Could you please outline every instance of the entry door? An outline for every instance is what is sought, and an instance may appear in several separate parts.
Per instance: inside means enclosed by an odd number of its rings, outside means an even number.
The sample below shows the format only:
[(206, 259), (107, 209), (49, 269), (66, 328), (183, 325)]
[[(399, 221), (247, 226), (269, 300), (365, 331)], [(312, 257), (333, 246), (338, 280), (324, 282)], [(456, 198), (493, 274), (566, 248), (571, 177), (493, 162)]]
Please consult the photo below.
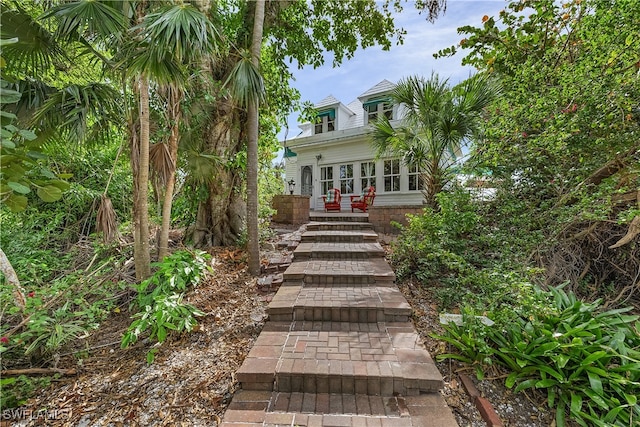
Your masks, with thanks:
[(306, 195), (310, 196), (311, 204), (311, 208), (314, 209), (313, 188), (313, 181), (312, 166), (307, 165), (302, 167), (301, 174), (301, 182), (302, 180), (301, 189), (301, 195)]

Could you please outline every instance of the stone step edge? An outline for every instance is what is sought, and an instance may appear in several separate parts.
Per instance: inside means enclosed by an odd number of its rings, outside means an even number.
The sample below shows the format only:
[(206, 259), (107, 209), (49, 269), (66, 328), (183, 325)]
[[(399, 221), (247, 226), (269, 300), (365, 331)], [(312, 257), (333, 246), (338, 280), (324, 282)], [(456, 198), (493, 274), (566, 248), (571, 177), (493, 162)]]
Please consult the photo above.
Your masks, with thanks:
[(342, 426), (387, 425), (386, 421), (390, 423), (407, 427), (424, 427), (430, 425), (441, 427), (458, 427), (450, 408), (446, 404), (443, 396), (438, 393), (430, 393), (417, 396), (381, 396), (267, 392), (238, 390), (226, 411), (221, 426), (230, 427), (241, 425), (248, 426), (279, 425), (321, 426), (338, 425)]
[(288, 359), (283, 360), (275, 358), (254, 358), (248, 357), (235, 375), (244, 390), (322, 393), (336, 393), (382, 395), (400, 394), (410, 396), (439, 391), (443, 386), (443, 379), (433, 362), (423, 363), (380, 361), (355, 362), (336, 360)]

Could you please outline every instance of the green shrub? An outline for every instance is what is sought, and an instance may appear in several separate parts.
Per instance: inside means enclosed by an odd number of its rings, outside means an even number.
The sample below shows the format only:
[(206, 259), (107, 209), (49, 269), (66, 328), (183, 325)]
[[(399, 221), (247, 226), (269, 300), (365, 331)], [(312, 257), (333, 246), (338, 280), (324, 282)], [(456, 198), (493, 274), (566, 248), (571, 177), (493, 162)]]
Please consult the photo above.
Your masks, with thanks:
[[(192, 305), (183, 303), (183, 296), (189, 287), (197, 285), (209, 269), (207, 265), (209, 255), (202, 251), (197, 250), (192, 253), (187, 251), (178, 251), (167, 257), (162, 262), (154, 264), (158, 268), (152, 276), (140, 283), (137, 287), (137, 305), (140, 311), (133, 316), (135, 320), (131, 324), (121, 340), (121, 347), (125, 348), (136, 342), (140, 335), (149, 331), (149, 338), (160, 343), (164, 342), (170, 329), (177, 332), (191, 331), (197, 323), (195, 318), (204, 314)], [(147, 353), (147, 361), (152, 364), (155, 353), (155, 349)]]
[(499, 364), (511, 371), (505, 385), (518, 391), (533, 388), (546, 391), (548, 406), (556, 409), (556, 425), (564, 427), (566, 414), (581, 426), (628, 426), (640, 418), (640, 406), (637, 400), (637, 392), (640, 388), (640, 327), (639, 316), (624, 315), (631, 308), (600, 311), (600, 301), (586, 303), (577, 299), (573, 293), (567, 293), (561, 288), (551, 288), (549, 292), (538, 291), (551, 302), (551, 309), (525, 312), (507, 322), (487, 328), (467, 316), (462, 326), (450, 324), (445, 327), (446, 335), (436, 337), (444, 340), (460, 350), (460, 355), (440, 354), (439, 359), (452, 358), (475, 364), (480, 375), (483, 365)]
[(0, 378), (0, 390), (3, 390), (0, 394), (0, 408), (3, 410), (14, 408), (24, 405), (33, 394), (37, 390), (45, 388), (50, 384), (51, 380), (49, 377), (31, 378), (24, 375), (21, 375), (17, 377), (12, 377)]
[(398, 240), (395, 244), (392, 260), (399, 278), (413, 276), (422, 281), (428, 281), (435, 278), (446, 278), (466, 270), (471, 262), (477, 257), (470, 243), (470, 234), (477, 226), (480, 220), (477, 210), (477, 206), (473, 204), (468, 193), (462, 190), (451, 193), (441, 193), (436, 196), (440, 206), (439, 212), (425, 207), (423, 215), (408, 215), (408, 225), (401, 228), (401, 233)]

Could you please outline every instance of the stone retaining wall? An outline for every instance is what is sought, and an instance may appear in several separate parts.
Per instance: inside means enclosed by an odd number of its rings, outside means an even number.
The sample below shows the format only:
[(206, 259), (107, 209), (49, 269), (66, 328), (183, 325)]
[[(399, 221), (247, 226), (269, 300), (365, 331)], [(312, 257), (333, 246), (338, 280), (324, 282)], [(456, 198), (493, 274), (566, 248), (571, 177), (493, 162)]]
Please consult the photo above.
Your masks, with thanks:
[(374, 206), (368, 207), (369, 221), (373, 225), (374, 229), (377, 233), (392, 234), (399, 234), (399, 229), (391, 225), (391, 220), (407, 226), (408, 222), (406, 218), (406, 214), (413, 214), (415, 215), (423, 213), (424, 206), (411, 205), (393, 206)]
[(310, 196), (292, 195), (275, 195), (272, 201), (272, 207), (277, 211), (272, 218), (274, 222), (278, 223), (299, 225), (309, 221), (310, 200)]

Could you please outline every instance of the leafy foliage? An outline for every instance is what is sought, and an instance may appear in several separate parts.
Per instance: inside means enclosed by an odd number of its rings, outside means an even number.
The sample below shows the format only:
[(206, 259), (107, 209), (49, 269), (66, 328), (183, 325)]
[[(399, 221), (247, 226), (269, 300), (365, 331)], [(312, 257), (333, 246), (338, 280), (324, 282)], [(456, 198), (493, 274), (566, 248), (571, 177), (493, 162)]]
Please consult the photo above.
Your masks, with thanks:
[(546, 391), (548, 407), (556, 410), (556, 424), (564, 427), (567, 414), (581, 426), (629, 426), (640, 416), (640, 406), (637, 399), (637, 390), (640, 385), (640, 324), (638, 315), (625, 315), (631, 308), (600, 311), (600, 300), (590, 303), (583, 302), (561, 288), (550, 288), (549, 292), (536, 291), (545, 299), (551, 302), (551, 311), (528, 311), (507, 323), (486, 327), (467, 316), (462, 326), (451, 324), (445, 326), (446, 335), (437, 336), (459, 349), (463, 355), (451, 354), (438, 355), (439, 359), (453, 358), (470, 363), (475, 363), (481, 376), (482, 366), (496, 364), (506, 367), (511, 372), (504, 383), (519, 392), (531, 388)]
[(401, 125), (395, 130), (386, 116), (381, 116), (374, 124), (372, 135), (377, 156), (399, 156), (408, 167), (419, 169), (424, 186), (425, 200), (430, 207), (436, 207), (436, 197), (454, 178), (453, 166), (462, 147), (472, 138), (479, 138), (481, 134), (481, 113), (500, 93), (500, 86), (485, 74), (476, 75), (453, 87), (449, 87), (448, 80), (441, 80), (437, 74), (433, 74), (429, 80), (417, 76), (409, 77), (400, 81), (391, 94), (392, 103), (405, 111)]
[[(53, 202), (58, 200), (62, 197), (62, 193), (68, 188), (68, 183), (52, 172), (43, 161), (47, 159), (46, 155), (42, 153), (40, 143), (36, 141), (37, 137), (32, 131), (18, 128), (11, 123), (17, 119), (16, 115), (5, 110), (6, 104), (16, 104), (22, 96), (19, 92), (9, 88), (9, 83), (0, 77), (0, 104), (3, 108), (0, 114), (0, 166), (0, 201), (15, 213), (26, 209), (28, 201), (27, 195), (31, 193), (33, 187), (40, 200), (47, 202)], [(5, 45), (14, 43), (18, 40), (0, 40), (0, 49)]]
[[(151, 277), (137, 285), (137, 305), (141, 311), (134, 315), (134, 320), (123, 337), (121, 344), (125, 348), (136, 342), (141, 334), (150, 331), (149, 338), (161, 343), (165, 341), (169, 331), (181, 332), (185, 331), (190, 332), (197, 323), (196, 317), (204, 314), (192, 305), (183, 303), (184, 292), (190, 287), (198, 284), (208, 269), (207, 262), (210, 257), (204, 252), (196, 250), (192, 253), (187, 251), (178, 251), (164, 258), (162, 262), (155, 264), (158, 268)], [(150, 351), (147, 356), (148, 363), (153, 363), (155, 351)]]

